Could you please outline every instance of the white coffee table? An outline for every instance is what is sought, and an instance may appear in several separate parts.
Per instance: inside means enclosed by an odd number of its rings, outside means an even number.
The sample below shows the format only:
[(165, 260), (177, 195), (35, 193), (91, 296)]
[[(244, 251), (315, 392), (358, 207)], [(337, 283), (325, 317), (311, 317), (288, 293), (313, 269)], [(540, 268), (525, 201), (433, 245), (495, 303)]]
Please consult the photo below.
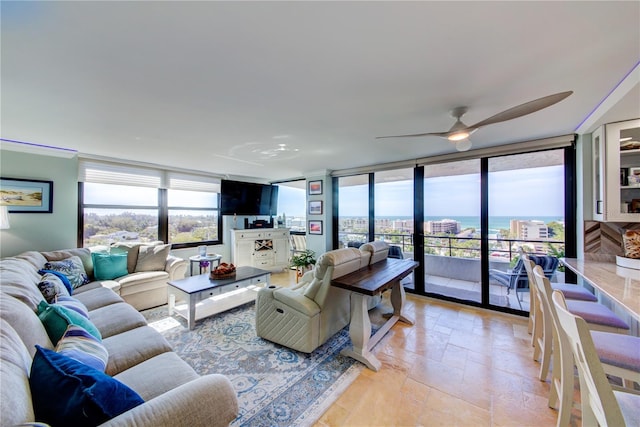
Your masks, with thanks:
[[(259, 289), (269, 285), (271, 272), (264, 270), (244, 266), (236, 268), (236, 275), (230, 278), (222, 279), (210, 279), (208, 273), (168, 282), (168, 305), (169, 315), (175, 313), (186, 318), (188, 329), (194, 329), (195, 321), (230, 309), (255, 300)], [(175, 305), (179, 301), (183, 301), (182, 305)]]

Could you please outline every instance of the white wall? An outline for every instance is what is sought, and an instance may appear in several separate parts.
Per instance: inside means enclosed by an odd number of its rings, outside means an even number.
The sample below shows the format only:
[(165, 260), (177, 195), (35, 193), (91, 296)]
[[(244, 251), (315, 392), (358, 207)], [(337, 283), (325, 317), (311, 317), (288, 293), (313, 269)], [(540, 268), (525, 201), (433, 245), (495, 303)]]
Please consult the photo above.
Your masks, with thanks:
[(43, 251), (76, 247), (78, 197), (77, 196), (77, 181), (78, 161), (77, 157), (69, 158), (41, 155), (5, 150), (0, 150), (0, 173), (3, 178), (33, 179), (53, 181), (53, 213), (9, 213), (11, 229), (5, 230), (0, 230), (0, 257), (13, 256), (28, 250), (34, 250)]

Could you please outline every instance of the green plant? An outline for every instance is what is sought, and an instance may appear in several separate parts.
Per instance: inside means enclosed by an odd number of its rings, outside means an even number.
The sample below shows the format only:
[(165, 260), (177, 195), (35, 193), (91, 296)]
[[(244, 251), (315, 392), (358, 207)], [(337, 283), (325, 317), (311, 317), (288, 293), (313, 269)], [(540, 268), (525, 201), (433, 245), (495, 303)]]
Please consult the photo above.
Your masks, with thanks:
[(316, 263), (315, 252), (311, 250), (307, 249), (305, 251), (291, 257), (291, 267), (301, 267), (305, 268)]

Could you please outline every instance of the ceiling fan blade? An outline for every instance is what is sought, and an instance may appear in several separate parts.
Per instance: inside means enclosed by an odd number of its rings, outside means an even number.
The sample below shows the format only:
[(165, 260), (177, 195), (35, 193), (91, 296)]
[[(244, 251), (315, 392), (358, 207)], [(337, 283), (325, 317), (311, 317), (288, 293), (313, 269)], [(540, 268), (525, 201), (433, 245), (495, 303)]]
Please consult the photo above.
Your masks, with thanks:
[(376, 137), (376, 139), (393, 138), (413, 137), (430, 136), (436, 136), (445, 137), (450, 133), (448, 132), (433, 132), (429, 133), (411, 134), (404, 135), (400, 135), (380, 136)]
[(574, 91), (567, 91), (565, 92), (557, 93), (527, 102), (501, 112), (469, 127), (471, 128), (476, 128), (513, 119), (541, 110), (561, 101), (571, 95)]

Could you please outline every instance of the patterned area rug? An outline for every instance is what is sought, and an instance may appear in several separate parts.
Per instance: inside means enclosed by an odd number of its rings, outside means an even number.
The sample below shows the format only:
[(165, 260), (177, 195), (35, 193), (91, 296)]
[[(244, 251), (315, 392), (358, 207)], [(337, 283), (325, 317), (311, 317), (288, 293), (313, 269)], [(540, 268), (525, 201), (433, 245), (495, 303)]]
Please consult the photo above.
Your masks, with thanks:
[(178, 316), (169, 317), (166, 306), (156, 308), (142, 312), (148, 322), (166, 338), (177, 353), (201, 375), (213, 373), (224, 374), (230, 379), (238, 395), (240, 410), (238, 418), (233, 422), (232, 426), (311, 426), (358, 375), (365, 366), (352, 359), (339, 355), (340, 350), (351, 343), (346, 327), (311, 354), (307, 354), (288, 349), (257, 337), (254, 324), (256, 306), (253, 302), (197, 322), (194, 330), (187, 330), (185, 320)]

